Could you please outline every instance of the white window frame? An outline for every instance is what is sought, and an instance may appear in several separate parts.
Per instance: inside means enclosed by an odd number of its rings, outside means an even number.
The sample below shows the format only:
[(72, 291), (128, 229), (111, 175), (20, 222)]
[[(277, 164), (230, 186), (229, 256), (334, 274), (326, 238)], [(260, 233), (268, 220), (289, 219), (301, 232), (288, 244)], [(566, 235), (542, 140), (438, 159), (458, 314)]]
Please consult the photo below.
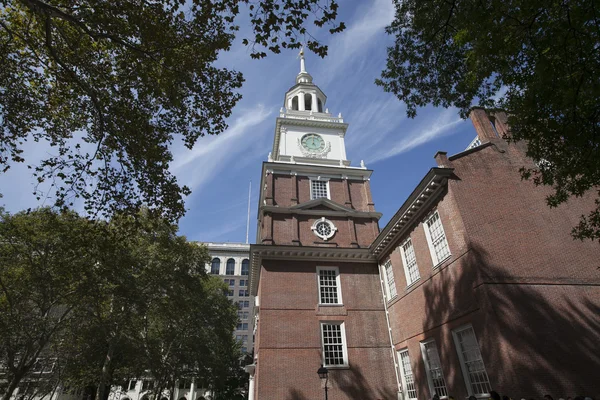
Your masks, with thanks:
[[(345, 323), (342, 321), (319, 321), (320, 323), (321, 348), (322, 354), (322, 365), (329, 369), (344, 368), (348, 368), (349, 366), (347, 347), (346, 335), (345, 328)], [(342, 349), (344, 364), (336, 365), (330, 365), (326, 364), (325, 353), (325, 347), (323, 333), (323, 325), (338, 325), (340, 326), (342, 345)]]
[[(393, 265), (389, 259), (381, 266), (382, 272), (384, 283), (385, 281), (386, 297), (387, 301), (391, 301), (393, 299), (397, 297), (397, 287), (395, 283), (395, 278), (393, 270)], [(392, 289), (392, 285), (390, 285), (389, 277), (387, 268), (389, 264), (392, 276), (393, 291)]]
[(309, 177), (310, 196), (310, 200), (316, 200), (313, 196), (313, 186), (312, 182), (314, 181), (325, 182), (326, 192), (327, 190), (327, 196), (326, 198), (330, 200), (331, 199), (331, 195), (329, 183), (329, 178), (315, 177)]
[[(407, 285), (407, 288), (420, 280), (420, 273), (417, 260), (416, 262), (416, 253), (414, 249), (411, 238), (409, 237), (400, 244), (399, 249), (401, 256), (404, 268)], [(410, 273), (408, 266), (408, 261), (405, 252), (404, 247), (409, 241), (415, 255), (415, 267), (418, 275), (415, 280), (411, 280)]]
[(415, 394), (417, 390), (416, 383), (412, 366), (410, 362), (410, 354), (407, 347), (397, 352), (398, 359), (398, 363), (400, 371), (402, 386), (404, 397), (406, 399), (417, 399), (417, 396), (413, 397), (409, 397), (409, 391), (407, 387), (406, 376), (404, 369), (404, 366), (402, 358), (402, 354), (405, 353), (407, 356), (409, 364), (411, 370), (411, 374), (413, 379), (413, 383)]
[[(444, 229), (439, 213), (436, 209), (435, 211), (428, 215), (423, 222), (423, 226), (425, 233), (430, 253), (433, 263), (433, 268), (435, 268), (444, 261), (448, 259), (451, 255), (450, 247), (447, 236)], [(437, 213), (438, 218), (439, 218), (441, 230), (444, 235), (444, 239), (448, 248), (448, 255), (443, 259), (438, 259), (432, 240), (428, 223)]]
[[(436, 394), (433, 382), (433, 378), (431, 374), (430, 366), (427, 353), (425, 346), (431, 343), (434, 343), (435, 349), (437, 356), (440, 361), (440, 369), (442, 377), (444, 381), (444, 386), (447, 394), (448, 392), (448, 388), (441, 363), (441, 359), (437, 345), (435, 339), (430, 339), (420, 342), (421, 352), (427, 377), (428, 385), (430, 392), (431, 398)], [(448, 398), (448, 394), (442, 396), (438, 396), (442, 399)]]
[(468, 395), (470, 396), (472, 395), (478, 398), (489, 398), (490, 396), (489, 392), (481, 393), (473, 393), (473, 385), (471, 381), (468, 369), (466, 365), (464, 357), (460, 347), (458, 337), (458, 333), (469, 329), (472, 330), (475, 341), (481, 362), (483, 366), (483, 371), (486, 375), (488, 384), (491, 389), (491, 385), (485, 364), (482, 357), (479, 344), (474, 330), (471, 324), (467, 324), (453, 330), (452, 333), (453, 339), (460, 362), (461, 369), (467, 389)]
[[(343, 304), (341, 286), (341, 281), (338, 267), (331, 267), (317, 266), (316, 271), (316, 275), (318, 291), (318, 306), (342, 306)], [(329, 270), (335, 271), (337, 297), (338, 303), (321, 303), (321, 293), (320, 270)]]

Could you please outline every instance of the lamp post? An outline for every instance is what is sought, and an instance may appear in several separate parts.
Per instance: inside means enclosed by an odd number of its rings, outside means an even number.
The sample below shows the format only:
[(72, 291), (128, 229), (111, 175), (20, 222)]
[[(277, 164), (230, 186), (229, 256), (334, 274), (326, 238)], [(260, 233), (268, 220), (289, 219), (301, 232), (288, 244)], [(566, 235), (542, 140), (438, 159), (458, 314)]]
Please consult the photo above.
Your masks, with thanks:
[(321, 365), (317, 372), (321, 380), (325, 380), (325, 400), (328, 400), (328, 385), (327, 387), (328, 381), (328, 369), (324, 367)]

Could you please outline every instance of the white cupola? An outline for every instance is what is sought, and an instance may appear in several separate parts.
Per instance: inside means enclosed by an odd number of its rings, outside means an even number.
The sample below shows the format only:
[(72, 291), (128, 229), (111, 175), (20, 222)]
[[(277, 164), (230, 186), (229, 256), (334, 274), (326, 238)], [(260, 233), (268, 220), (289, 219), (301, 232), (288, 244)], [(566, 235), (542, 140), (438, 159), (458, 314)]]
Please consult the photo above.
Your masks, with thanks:
[(286, 93), (284, 106), (287, 110), (296, 111), (305, 111), (315, 113), (324, 113), (325, 111), (326, 96), (316, 85), (312, 83), (312, 76), (306, 71), (304, 53), (303, 48), (300, 53), (300, 72), (296, 78), (296, 84)]

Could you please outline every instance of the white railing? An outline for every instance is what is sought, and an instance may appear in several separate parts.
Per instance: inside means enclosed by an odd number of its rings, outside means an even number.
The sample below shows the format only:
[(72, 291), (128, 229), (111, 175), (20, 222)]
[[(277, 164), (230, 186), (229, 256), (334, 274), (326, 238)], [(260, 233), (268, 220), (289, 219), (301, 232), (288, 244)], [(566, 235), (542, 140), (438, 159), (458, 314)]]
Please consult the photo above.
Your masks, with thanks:
[(343, 123), (343, 119), (341, 113), (337, 117), (333, 117), (330, 113), (326, 113), (310, 111), (290, 110), (283, 108), (280, 111), (279, 117), (282, 118), (300, 119), (309, 120), (329, 122), (339, 123)]

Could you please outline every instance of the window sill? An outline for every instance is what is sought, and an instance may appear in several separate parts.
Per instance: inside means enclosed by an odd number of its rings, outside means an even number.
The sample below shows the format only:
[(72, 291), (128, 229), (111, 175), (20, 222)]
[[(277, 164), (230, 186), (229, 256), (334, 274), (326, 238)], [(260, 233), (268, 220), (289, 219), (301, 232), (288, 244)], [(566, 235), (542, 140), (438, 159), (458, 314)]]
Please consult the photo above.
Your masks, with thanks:
[(411, 290), (418, 285), (420, 281), (420, 277), (408, 285), (406, 286), (405, 291), (406, 292), (410, 291)]
[(445, 262), (452, 257), (452, 254), (449, 254), (448, 256), (437, 263), (432, 269), (437, 269)]
[(346, 365), (332, 365), (334, 366), (322, 365), (329, 370), (343, 370), (350, 369), (350, 367), (347, 363)]
[(342, 307), (345, 305), (343, 304), (322, 303), (318, 303), (318, 306), (321, 307)]

